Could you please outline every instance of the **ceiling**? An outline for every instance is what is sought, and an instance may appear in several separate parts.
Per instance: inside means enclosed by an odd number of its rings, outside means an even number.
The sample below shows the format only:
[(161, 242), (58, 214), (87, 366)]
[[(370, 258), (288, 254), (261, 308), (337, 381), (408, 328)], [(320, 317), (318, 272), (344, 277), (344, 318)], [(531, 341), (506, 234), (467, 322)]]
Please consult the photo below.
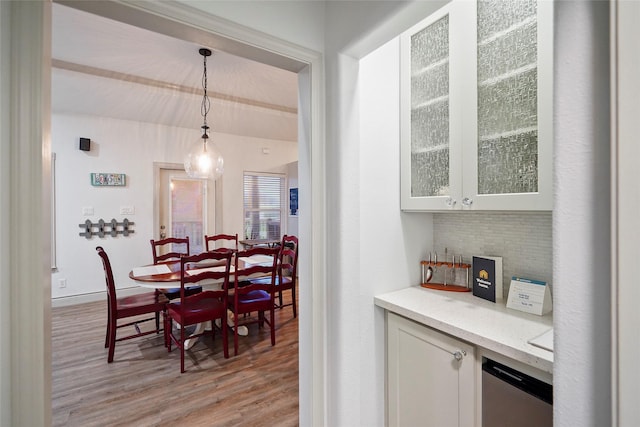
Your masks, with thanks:
[[(198, 51), (203, 46), (139, 28), (59, 4), (53, 3), (52, 23), (52, 112), (93, 115), (165, 125), (199, 129), (203, 121), (201, 113), (203, 65), (203, 58)], [(214, 132), (278, 140), (297, 141), (297, 77), (296, 73), (213, 49), (213, 55), (207, 59), (208, 93), (211, 103), (208, 122)]]

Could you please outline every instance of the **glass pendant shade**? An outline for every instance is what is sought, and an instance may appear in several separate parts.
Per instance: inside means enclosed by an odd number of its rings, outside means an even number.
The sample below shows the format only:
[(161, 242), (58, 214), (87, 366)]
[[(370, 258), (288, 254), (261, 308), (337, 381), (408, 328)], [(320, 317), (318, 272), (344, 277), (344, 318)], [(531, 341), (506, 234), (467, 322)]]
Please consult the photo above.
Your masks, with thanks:
[(202, 128), (203, 134), (196, 144), (187, 152), (184, 158), (184, 167), (186, 172), (190, 177), (202, 179), (210, 179), (215, 180), (220, 177), (223, 173), (224, 164), (222, 155), (213, 142), (209, 141), (209, 137), (208, 132), (210, 128), (207, 124), (207, 115), (210, 109), (210, 102), (207, 93), (207, 72), (206, 61), (207, 57), (213, 55), (210, 49), (202, 48), (198, 51), (203, 57), (203, 77), (202, 81), (203, 89), (203, 98), (201, 107), (201, 111), (204, 121)]
[(186, 173), (191, 177), (195, 178), (215, 180), (223, 175), (224, 165), (223, 157), (220, 152), (212, 142), (204, 138), (200, 138), (186, 154), (184, 160), (184, 165)]

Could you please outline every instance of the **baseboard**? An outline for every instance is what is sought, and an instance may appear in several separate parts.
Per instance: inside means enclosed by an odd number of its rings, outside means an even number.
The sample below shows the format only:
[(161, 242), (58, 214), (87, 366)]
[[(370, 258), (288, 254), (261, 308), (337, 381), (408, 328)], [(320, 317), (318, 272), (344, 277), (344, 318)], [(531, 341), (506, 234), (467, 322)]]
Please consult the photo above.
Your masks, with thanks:
[[(51, 303), (51, 308), (76, 305), (86, 303), (100, 301), (106, 301), (106, 290), (104, 291), (75, 295), (62, 297), (52, 298)], [(135, 287), (117, 289), (117, 293), (118, 297), (132, 295), (147, 292), (149, 290), (138, 286), (133, 286)]]

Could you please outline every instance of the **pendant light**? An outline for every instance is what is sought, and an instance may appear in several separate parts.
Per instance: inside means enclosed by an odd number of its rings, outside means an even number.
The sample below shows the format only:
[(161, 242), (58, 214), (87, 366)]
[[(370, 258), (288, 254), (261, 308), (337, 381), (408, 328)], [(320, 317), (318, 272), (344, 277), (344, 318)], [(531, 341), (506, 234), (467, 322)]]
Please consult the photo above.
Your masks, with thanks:
[(215, 180), (220, 177), (223, 173), (224, 162), (221, 153), (210, 139), (208, 134), (209, 128), (207, 124), (207, 115), (210, 109), (210, 101), (207, 95), (207, 57), (212, 56), (212, 51), (202, 47), (199, 52), (203, 57), (204, 70), (202, 81), (204, 92), (201, 108), (201, 113), (204, 119), (204, 123), (202, 127), (203, 133), (201, 137), (198, 141), (186, 155), (184, 159), (184, 167), (186, 172), (190, 177)]

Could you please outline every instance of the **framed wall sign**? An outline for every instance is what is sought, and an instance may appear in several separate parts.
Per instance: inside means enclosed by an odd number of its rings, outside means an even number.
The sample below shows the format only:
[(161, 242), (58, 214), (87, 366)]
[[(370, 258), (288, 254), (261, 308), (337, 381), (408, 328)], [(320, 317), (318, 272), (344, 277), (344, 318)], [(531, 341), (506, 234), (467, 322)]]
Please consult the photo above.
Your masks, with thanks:
[(289, 192), (290, 194), (289, 206), (290, 208), (290, 215), (293, 216), (297, 216), (298, 214), (298, 188), (290, 188)]
[(112, 173), (91, 173), (91, 186), (126, 186), (126, 174)]

